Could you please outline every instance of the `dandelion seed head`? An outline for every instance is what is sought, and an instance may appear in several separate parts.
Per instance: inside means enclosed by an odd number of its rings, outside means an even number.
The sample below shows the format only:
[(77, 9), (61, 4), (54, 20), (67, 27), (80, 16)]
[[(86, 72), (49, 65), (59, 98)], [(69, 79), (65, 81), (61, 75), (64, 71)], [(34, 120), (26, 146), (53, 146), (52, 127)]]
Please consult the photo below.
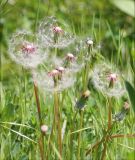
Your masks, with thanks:
[(43, 61), (47, 56), (47, 50), (44, 50), (40, 45), (39, 47), (38, 41), (34, 35), (30, 32), (24, 31), (17, 31), (17, 32), (13, 34), (9, 42), (9, 49), (8, 51), (10, 56), (16, 63), (20, 64), (26, 68), (34, 68), (38, 66), (39, 64), (43, 62)]
[[(110, 97), (118, 97), (122, 96), (125, 92), (124, 84), (122, 80), (121, 74), (115, 69), (115, 67), (110, 64), (102, 63), (98, 63), (100, 64), (96, 64), (95, 69), (94, 67), (92, 81), (95, 87), (96, 88), (100, 91), (106, 95)], [(110, 81), (114, 82), (111, 88), (110, 86)]]
[(55, 17), (49, 17), (45, 19), (40, 23), (38, 30), (38, 36), (42, 43), (42, 45), (45, 45), (49, 47), (61, 48), (65, 48), (66, 47), (72, 43), (74, 42), (75, 38), (73, 35), (67, 32), (63, 29), (62, 29), (60, 25), (58, 25), (59, 23), (56, 19)]
[(75, 76), (68, 71), (69, 70), (64, 70), (64, 71), (61, 76), (61, 78), (57, 81), (57, 85), (56, 85), (54, 80), (54, 76), (60, 76), (58, 75), (62, 73), (61, 72), (55, 69), (51, 71), (49, 75), (48, 73), (43, 71), (44, 70), (40, 71), (34, 71), (33, 74), (33, 80), (37, 82), (37, 84), (42, 90), (50, 92), (54, 92), (55, 91), (60, 92), (65, 89), (70, 87), (74, 84), (75, 80)]

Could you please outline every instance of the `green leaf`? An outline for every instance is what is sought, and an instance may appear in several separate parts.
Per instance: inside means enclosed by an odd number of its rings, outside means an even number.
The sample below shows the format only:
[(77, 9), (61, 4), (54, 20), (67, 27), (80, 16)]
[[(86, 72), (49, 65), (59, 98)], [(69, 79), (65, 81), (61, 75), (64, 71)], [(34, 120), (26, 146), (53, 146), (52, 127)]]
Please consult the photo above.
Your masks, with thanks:
[(135, 17), (135, 2), (132, 0), (110, 0), (112, 3), (113, 4), (120, 9), (120, 10), (133, 17)]
[(125, 81), (125, 85), (128, 92), (129, 97), (134, 111), (135, 113), (135, 90), (132, 86), (128, 81)]
[(26, 139), (35, 143), (37, 143), (37, 142), (33, 140), (25, 135), (24, 135), (21, 133), (12, 129), (7, 127), (3, 125), (0, 125), (0, 126), (9, 130), (13, 132)]

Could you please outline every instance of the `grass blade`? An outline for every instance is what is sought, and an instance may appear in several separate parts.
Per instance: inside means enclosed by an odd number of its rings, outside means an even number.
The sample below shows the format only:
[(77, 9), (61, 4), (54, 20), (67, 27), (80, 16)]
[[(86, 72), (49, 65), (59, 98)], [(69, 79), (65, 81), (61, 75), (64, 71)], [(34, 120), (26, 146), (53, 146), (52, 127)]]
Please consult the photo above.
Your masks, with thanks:
[(21, 133), (14, 130), (3, 125), (0, 125), (1, 126), (4, 128), (9, 130), (17, 134), (22, 137), (27, 139), (28, 140), (32, 142), (37, 143), (37, 142), (26, 136)]
[(134, 112), (135, 112), (135, 90), (132, 86), (128, 81), (125, 81), (125, 85), (130, 99)]

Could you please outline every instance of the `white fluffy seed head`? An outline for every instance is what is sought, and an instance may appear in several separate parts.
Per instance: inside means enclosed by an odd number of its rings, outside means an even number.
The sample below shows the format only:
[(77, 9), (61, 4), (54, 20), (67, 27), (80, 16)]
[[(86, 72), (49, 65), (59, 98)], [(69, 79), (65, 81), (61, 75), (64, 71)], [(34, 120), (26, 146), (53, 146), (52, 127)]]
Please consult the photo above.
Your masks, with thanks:
[[(104, 94), (110, 97), (118, 97), (122, 96), (125, 92), (124, 84), (122, 80), (121, 74), (115, 69), (115, 67), (110, 64), (107, 64), (103, 62), (103, 63), (96, 64), (94, 69), (93, 72), (92, 81), (96, 89), (97, 89), (103, 93)], [(110, 79), (114, 81), (115, 81), (113, 85), (112, 86), (112, 87), (109, 86), (110, 82)], [(111, 78), (110, 76), (111, 74)], [(108, 78), (109, 76), (109, 80)]]
[[(70, 73), (68, 70), (64, 70), (64, 72), (63, 72), (61, 77), (57, 82), (57, 87), (54, 81), (54, 77), (49, 75), (49, 74), (42, 70), (40, 71), (34, 71), (33, 74), (33, 80), (37, 82), (37, 84), (39, 87), (40, 88), (46, 92), (46, 91), (50, 92), (54, 92), (55, 91), (60, 92), (65, 89), (70, 87), (74, 84), (75, 80), (75, 78), (74, 74)], [(57, 74), (61, 73), (57, 70), (56, 71), (57, 71)]]
[[(59, 26), (56, 25), (59, 23), (56, 19), (57, 18), (51, 17), (47, 17), (49, 18), (45, 18), (40, 24), (38, 30), (38, 37), (41, 41), (44, 44), (42, 45), (47, 45), (49, 47), (64, 48), (71, 44), (74, 41), (75, 37), (71, 34), (67, 32)], [(56, 33), (58, 33), (57, 36), (56, 38)]]
[(18, 32), (14, 33), (9, 41), (9, 48), (8, 52), (10, 56), (16, 63), (20, 64), (26, 68), (35, 68), (46, 59), (47, 55), (47, 48), (46, 51), (44, 47), (44, 50), (38, 43), (38, 39), (35, 38), (38, 38), (31, 33), (32, 32), (22, 31), (16, 31)]

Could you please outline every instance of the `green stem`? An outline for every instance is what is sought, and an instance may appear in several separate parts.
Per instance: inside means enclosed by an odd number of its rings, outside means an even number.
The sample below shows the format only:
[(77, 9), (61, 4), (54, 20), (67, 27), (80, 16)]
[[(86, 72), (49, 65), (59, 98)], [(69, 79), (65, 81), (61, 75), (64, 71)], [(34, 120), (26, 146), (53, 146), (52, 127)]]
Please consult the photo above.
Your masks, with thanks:
[(105, 160), (106, 155), (107, 143), (106, 145), (107, 142), (105, 140), (104, 144), (104, 148), (102, 154), (101, 160)]
[(110, 138), (125, 138), (123, 137), (128, 138), (135, 138), (135, 134), (124, 134), (126, 135), (122, 134), (118, 134), (110, 136)]
[(111, 98), (109, 98), (108, 103), (109, 103), (108, 110), (108, 129), (110, 129), (112, 124), (112, 111)]
[[(80, 130), (78, 137), (78, 147), (77, 160), (80, 160), (80, 158), (81, 154), (80, 156), (81, 150), (81, 137), (82, 139), (81, 135), (81, 131)], [(82, 129), (83, 119), (83, 111), (81, 109), (80, 113), (81, 111), (80, 116), (80, 129)]]
[[(39, 122), (40, 124), (40, 129), (42, 124), (41, 111), (40, 104), (38, 94), (38, 89), (36, 84), (34, 81), (34, 91), (36, 100), (36, 104), (38, 115)], [(42, 132), (41, 133), (39, 141), (39, 148), (40, 150), (41, 160), (44, 160), (44, 138)]]
[(116, 123), (115, 121), (111, 126), (112, 127), (108, 129), (105, 134), (100, 141), (96, 142), (96, 144), (94, 144), (91, 148), (87, 150), (86, 155), (86, 156), (92, 152), (93, 150), (94, 152), (94, 148), (95, 149), (102, 143), (106, 140), (106, 137), (108, 141), (109, 139), (111, 136), (110, 137), (111, 133), (111, 132), (113, 128)]
[(72, 125), (70, 131), (70, 160), (74, 159), (73, 158), (73, 154), (72, 156), (73, 152), (73, 142), (74, 134), (72, 134), (73, 130), (75, 126), (74, 127), (76, 117), (78, 112), (77, 110), (75, 113), (72, 121), (71, 124)]
[(55, 116), (55, 119), (56, 129), (58, 129), (57, 139), (58, 141), (59, 152), (61, 157), (62, 157), (62, 141), (61, 126), (61, 118), (60, 111), (60, 107), (58, 103), (58, 93), (56, 92), (54, 92), (54, 102), (55, 114), (54, 112)]

